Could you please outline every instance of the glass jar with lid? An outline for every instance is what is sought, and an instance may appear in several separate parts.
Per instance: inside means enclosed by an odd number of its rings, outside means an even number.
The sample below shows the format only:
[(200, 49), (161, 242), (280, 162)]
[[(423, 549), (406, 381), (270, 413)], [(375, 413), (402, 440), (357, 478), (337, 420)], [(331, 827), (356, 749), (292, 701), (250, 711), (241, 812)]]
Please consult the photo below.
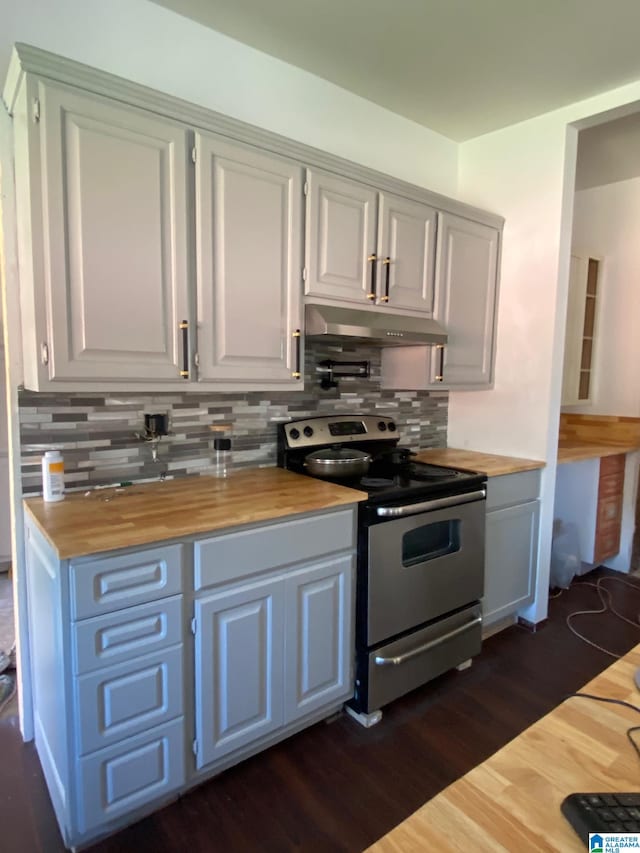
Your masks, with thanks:
[(211, 425), (209, 428), (213, 437), (212, 446), (212, 465), (211, 472), (214, 477), (225, 478), (230, 475), (232, 466), (232, 459), (230, 429), (231, 425), (227, 423)]

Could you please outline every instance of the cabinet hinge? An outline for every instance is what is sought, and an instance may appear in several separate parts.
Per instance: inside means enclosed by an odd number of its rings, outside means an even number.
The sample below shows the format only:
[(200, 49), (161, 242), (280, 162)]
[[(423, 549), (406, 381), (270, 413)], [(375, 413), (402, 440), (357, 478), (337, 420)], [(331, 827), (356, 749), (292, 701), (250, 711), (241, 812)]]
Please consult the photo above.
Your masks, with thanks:
[(192, 750), (193, 754), (197, 756), (198, 750), (198, 744), (197, 740), (193, 740), (192, 745)]
[(307, 196), (308, 194), (309, 189), (308, 182), (305, 181), (303, 185), (303, 190), (304, 196)]
[(196, 634), (197, 622), (196, 624), (196, 619), (194, 616), (191, 621), (191, 631), (194, 636)]
[(33, 118), (35, 122), (40, 122), (40, 98), (34, 98), (33, 109)]
[(307, 279), (307, 272), (306, 267), (303, 267), (302, 270), (302, 281), (306, 281)]
[(193, 163), (195, 164), (197, 159), (197, 148), (194, 146), (191, 151), (191, 158)]
[(49, 361), (49, 351), (47, 342), (41, 342), (41, 363), (44, 365), (48, 365)]

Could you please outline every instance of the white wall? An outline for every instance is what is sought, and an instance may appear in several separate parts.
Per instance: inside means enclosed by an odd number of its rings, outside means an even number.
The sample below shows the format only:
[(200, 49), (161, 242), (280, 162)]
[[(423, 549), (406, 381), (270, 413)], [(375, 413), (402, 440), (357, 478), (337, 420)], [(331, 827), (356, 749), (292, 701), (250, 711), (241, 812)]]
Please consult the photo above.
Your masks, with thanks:
[(321, 79), (235, 41), (146, 0), (21, 0), (3, 3), (0, 18), (0, 81), (4, 81), (12, 43), (19, 41), (26, 42), (270, 130), (453, 197), (457, 189), (457, 143)]
[(524, 615), (534, 623), (546, 617), (560, 397), (577, 138), (576, 127), (599, 123), (593, 116), (620, 108), (637, 110), (640, 97), (640, 83), (635, 83), (460, 145), (459, 196), (470, 203), (496, 211), (506, 218), (503, 247), (495, 389), (487, 392), (450, 394), (448, 444), (545, 460), (541, 500), (541, 532), (535, 603)]
[(588, 405), (572, 406), (566, 410), (572, 412), (640, 417), (640, 384), (637, 379), (640, 363), (640, 242), (638, 229), (640, 224), (640, 177), (576, 192), (575, 196), (573, 234), (573, 246), (604, 258), (600, 267), (598, 325), (593, 367), (592, 403)]

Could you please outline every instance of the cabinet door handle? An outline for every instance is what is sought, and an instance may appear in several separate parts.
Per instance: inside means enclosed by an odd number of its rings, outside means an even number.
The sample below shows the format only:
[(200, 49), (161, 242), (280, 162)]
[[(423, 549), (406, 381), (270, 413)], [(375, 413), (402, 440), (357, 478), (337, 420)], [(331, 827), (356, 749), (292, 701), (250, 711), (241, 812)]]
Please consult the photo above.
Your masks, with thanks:
[(301, 333), (300, 329), (297, 329), (291, 334), (295, 342), (295, 370), (291, 373), (293, 379), (301, 379)]
[(180, 372), (180, 376), (185, 379), (189, 379), (189, 355), (188, 332), (188, 321), (185, 320), (179, 323), (179, 328), (182, 333), (182, 346), (183, 368)]
[(377, 254), (370, 254), (367, 259), (371, 264), (371, 271), (370, 290), (367, 295), (367, 299), (371, 300), (375, 300), (376, 296), (376, 271)]
[(444, 379), (443, 373), (444, 367), (444, 345), (437, 345), (439, 363), (437, 372), (434, 378), (435, 382), (442, 382)]
[(382, 263), (385, 267), (385, 290), (384, 294), (379, 301), (386, 303), (390, 302), (389, 301), (390, 277), (390, 268), (391, 260), (389, 256), (383, 259)]

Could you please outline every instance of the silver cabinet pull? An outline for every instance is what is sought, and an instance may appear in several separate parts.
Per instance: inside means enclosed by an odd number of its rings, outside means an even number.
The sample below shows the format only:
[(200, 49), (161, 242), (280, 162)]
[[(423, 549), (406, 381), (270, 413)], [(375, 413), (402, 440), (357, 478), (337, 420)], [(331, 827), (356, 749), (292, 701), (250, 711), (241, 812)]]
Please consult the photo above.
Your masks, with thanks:
[(464, 494), (438, 498), (423, 502), (395, 507), (386, 507), (382, 506), (376, 508), (376, 515), (383, 517), (399, 517), (417, 514), (423, 512), (449, 507), (481, 500), (486, 497), (486, 490), (483, 489)]
[(378, 666), (400, 665), (423, 653), (432, 649), (465, 632), (471, 628), (482, 623), (482, 617), (478, 616), (471, 621), (464, 624), (454, 629), (449, 632), (423, 644), (402, 655), (388, 658), (379, 656), (375, 656), (375, 664)]

